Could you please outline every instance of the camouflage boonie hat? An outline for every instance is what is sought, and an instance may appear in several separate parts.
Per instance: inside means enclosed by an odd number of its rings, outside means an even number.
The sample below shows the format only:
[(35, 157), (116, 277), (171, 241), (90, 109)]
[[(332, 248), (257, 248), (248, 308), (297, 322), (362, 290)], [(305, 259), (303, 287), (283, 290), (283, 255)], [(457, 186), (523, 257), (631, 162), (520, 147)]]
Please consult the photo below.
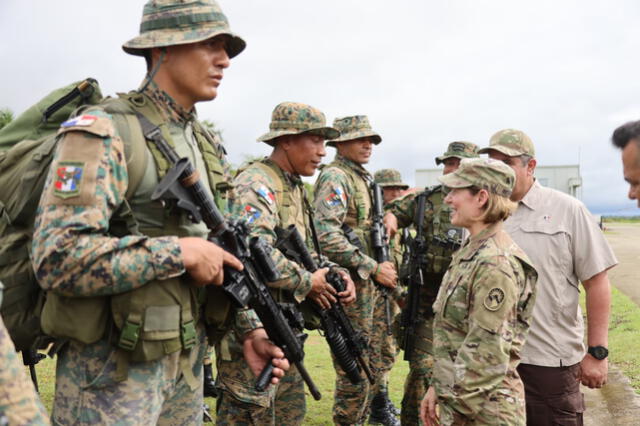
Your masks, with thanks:
[(491, 193), (509, 198), (515, 184), (515, 172), (503, 162), (487, 158), (462, 159), (460, 165), (455, 172), (438, 177), (438, 180), (447, 187), (452, 188), (465, 188), (473, 186), (484, 189)]
[(382, 169), (375, 172), (374, 177), (374, 182), (378, 184), (381, 188), (390, 187), (399, 187), (403, 189), (408, 189), (409, 185), (403, 182), (401, 176), (400, 172), (394, 169)]
[(326, 126), (326, 119), (324, 114), (319, 110), (311, 106), (305, 104), (292, 102), (282, 102), (275, 107), (272, 113), (271, 120), (269, 127), (270, 131), (256, 139), (260, 142), (265, 142), (272, 146), (274, 145), (273, 140), (281, 136), (288, 135), (311, 134), (321, 136), (326, 139), (330, 139), (338, 137), (339, 133), (336, 129)]
[(478, 150), (478, 146), (473, 143), (465, 141), (456, 141), (449, 144), (446, 152), (442, 155), (435, 158), (436, 165), (439, 165), (445, 160), (453, 157), (461, 159), (466, 158), (475, 158), (479, 157)]
[(479, 150), (480, 154), (488, 153), (491, 150), (495, 150), (511, 157), (525, 155), (535, 157), (535, 150), (532, 140), (522, 131), (514, 129), (504, 129), (496, 133), (491, 137), (489, 147)]
[(373, 131), (370, 124), (367, 116), (363, 115), (358, 115), (354, 116), (351, 116), (334, 119), (333, 125), (340, 133), (340, 137), (333, 140), (328, 141), (326, 145), (335, 147), (336, 143), (348, 141), (366, 137), (370, 137), (372, 141), (376, 145), (380, 143), (382, 139), (380, 135)]
[(179, 0), (150, 0), (144, 6), (139, 35), (123, 44), (122, 48), (125, 52), (133, 55), (144, 56), (146, 50), (153, 48), (194, 43), (206, 40), (219, 35), (225, 35), (229, 36), (225, 49), (231, 59), (244, 50), (246, 44), (244, 40), (231, 32), (227, 19), (215, 0), (201, 0), (197, 1)]

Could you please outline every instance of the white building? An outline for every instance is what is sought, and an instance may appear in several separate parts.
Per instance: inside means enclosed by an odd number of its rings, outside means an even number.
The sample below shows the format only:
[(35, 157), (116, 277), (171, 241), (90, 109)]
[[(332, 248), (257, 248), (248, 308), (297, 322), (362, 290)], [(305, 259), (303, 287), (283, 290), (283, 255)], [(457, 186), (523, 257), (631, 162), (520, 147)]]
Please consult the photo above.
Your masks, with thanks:
[[(536, 166), (535, 176), (543, 186), (553, 188), (573, 196), (579, 199), (582, 199), (582, 179), (580, 175), (579, 165), (541, 166)], [(442, 174), (442, 168), (434, 169), (418, 169), (415, 173), (415, 180), (417, 188), (424, 187), (438, 184), (437, 177)]]

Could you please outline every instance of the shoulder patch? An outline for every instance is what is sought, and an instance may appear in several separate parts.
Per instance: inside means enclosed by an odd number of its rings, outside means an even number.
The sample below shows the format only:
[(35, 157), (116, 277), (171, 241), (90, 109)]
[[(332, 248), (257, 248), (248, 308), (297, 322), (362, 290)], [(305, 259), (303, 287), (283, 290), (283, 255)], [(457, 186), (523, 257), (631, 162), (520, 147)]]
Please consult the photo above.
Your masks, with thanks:
[(269, 190), (266, 186), (262, 185), (255, 191), (270, 205), (274, 204), (275, 200), (275, 196), (272, 191)]
[(80, 186), (84, 172), (85, 163), (81, 162), (63, 162), (59, 162), (56, 170), (53, 193), (57, 197), (65, 199), (69, 198), (80, 195)]
[(490, 290), (485, 298), (483, 303), (485, 308), (490, 311), (497, 311), (502, 305), (505, 299), (505, 293), (503, 289), (495, 287)]
[(83, 127), (88, 126), (94, 123), (98, 118), (97, 116), (93, 115), (81, 115), (83, 116), (78, 116), (70, 119), (62, 123), (61, 126), (63, 128), (76, 126), (77, 127)]
[(243, 218), (248, 222), (246, 223), (251, 224), (261, 216), (261, 214), (260, 210), (249, 204), (248, 204), (243, 207), (242, 212)]
[(331, 193), (325, 198), (325, 203), (330, 207), (334, 207), (341, 204), (346, 206), (346, 195), (341, 187), (337, 186), (333, 188)]
[(83, 115), (81, 116), (75, 117), (68, 120), (61, 124), (58, 134), (61, 134), (69, 132), (78, 131), (89, 133), (102, 138), (109, 137), (113, 137), (115, 134), (114, 126), (110, 118), (93, 115)]

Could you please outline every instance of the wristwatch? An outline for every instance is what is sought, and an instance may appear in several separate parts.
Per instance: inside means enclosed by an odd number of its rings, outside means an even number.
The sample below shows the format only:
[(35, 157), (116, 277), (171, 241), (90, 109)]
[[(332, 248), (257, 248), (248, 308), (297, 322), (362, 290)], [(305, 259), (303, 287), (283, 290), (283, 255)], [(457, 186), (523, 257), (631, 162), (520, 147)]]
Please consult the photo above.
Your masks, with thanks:
[(588, 347), (588, 353), (598, 360), (602, 360), (606, 358), (607, 358), (609, 352), (607, 348), (603, 346), (592, 346)]

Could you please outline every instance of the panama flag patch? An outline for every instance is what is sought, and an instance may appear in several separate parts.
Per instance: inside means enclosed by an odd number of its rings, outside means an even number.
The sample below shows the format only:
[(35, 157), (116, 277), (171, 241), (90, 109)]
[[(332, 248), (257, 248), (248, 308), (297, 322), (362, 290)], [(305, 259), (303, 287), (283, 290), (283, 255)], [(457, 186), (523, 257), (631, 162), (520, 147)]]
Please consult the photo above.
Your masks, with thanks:
[(342, 188), (338, 187), (334, 187), (330, 195), (325, 198), (325, 201), (329, 207), (334, 207), (341, 204), (346, 206), (346, 196)]
[(89, 126), (95, 122), (99, 117), (92, 115), (81, 115), (83, 116), (78, 116), (70, 119), (62, 123), (60, 126), (64, 128), (77, 126), (84, 127)]
[(245, 218), (249, 224), (253, 223), (256, 220), (261, 216), (261, 212), (257, 209), (250, 205), (246, 205), (243, 210), (244, 210), (244, 214)]
[(76, 162), (61, 162), (56, 170), (56, 174), (54, 184), (54, 194), (61, 198), (68, 198), (79, 195), (79, 190), (84, 168), (84, 163)]
[(275, 201), (275, 196), (267, 187), (263, 185), (257, 191), (258, 194), (267, 201), (269, 205), (273, 204)]

